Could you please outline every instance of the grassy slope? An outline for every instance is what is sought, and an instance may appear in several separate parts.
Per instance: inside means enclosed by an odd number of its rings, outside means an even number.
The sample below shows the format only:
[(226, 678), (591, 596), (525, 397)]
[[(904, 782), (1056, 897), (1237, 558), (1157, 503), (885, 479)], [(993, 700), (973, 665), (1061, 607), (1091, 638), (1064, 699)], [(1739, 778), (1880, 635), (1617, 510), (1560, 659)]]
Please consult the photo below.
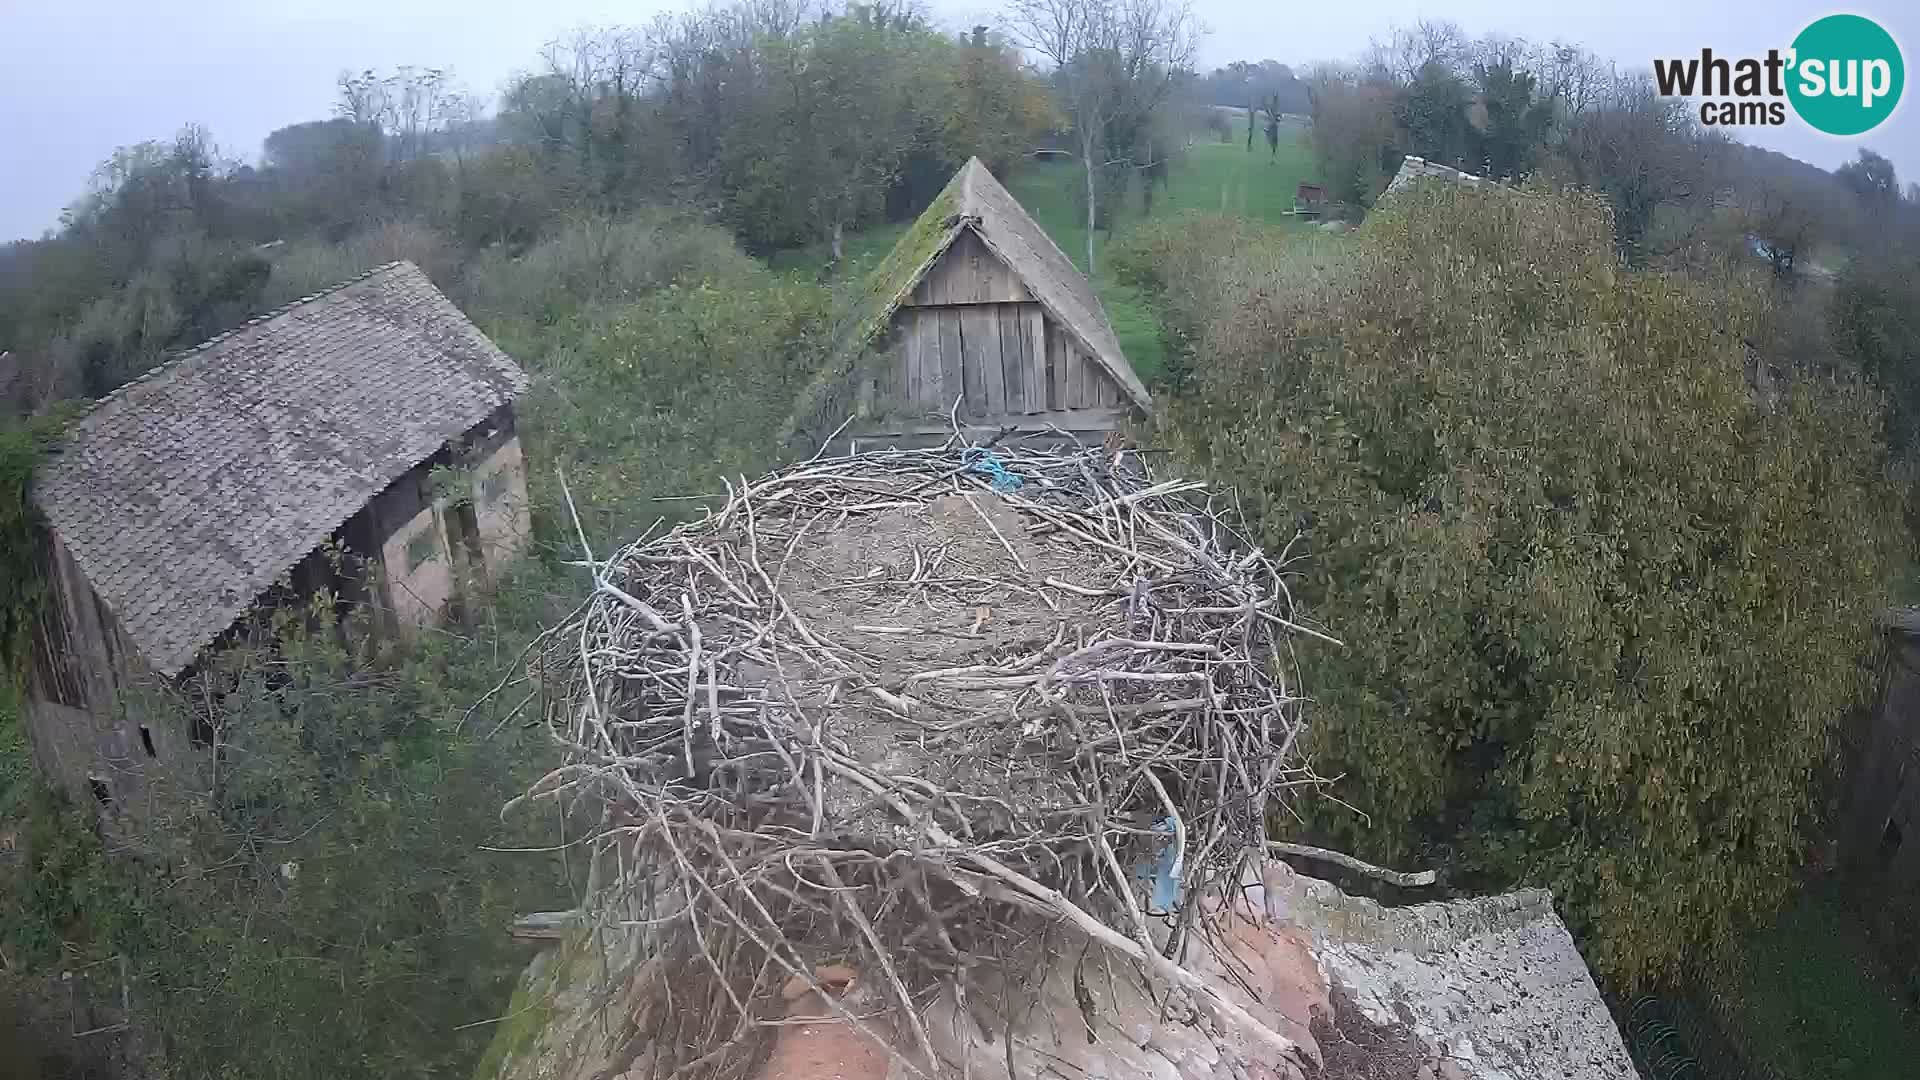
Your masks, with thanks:
[[(1242, 130), (1233, 142), (1217, 143), (1209, 132), (1201, 132), (1183, 159), (1170, 170), (1169, 184), (1154, 191), (1153, 216), (1192, 210), (1227, 213), (1271, 221), (1294, 221), (1283, 212), (1291, 209), (1297, 183), (1315, 178), (1316, 166), (1303, 128), (1291, 123), (1283, 128), (1278, 154), (1270, 154), (1263, 140), (1257, 140), (1254, 153), (1247, 153)], [(1083, 213), (1075, 199), (1085, 179), (1074, 161), (1037, 161), (1007, 180), (1011, 191), (1083, 273), (1086, 268), (1086, 232)], [(1124, 351), (1144, 381), (1152, 383), (1164, 365), (1159, 321), (1143, 294), (1114, 280), (1103, 267), (1092, 279)], [(841, 277), (869, 272), (891, 249), (910, 223), (891, 223), (847, 236), (844, 247), (847, 265), (835, 275)], [(796, 274), (814, 274), (827, 264), (829, 248), (819, 244), (777, 253), (768, 261), (774, 269)], [(1138, 190), (1130, 192), (1114, 230), (1095, 235), (1095, 263), (1112, 236), (1121, 234), (1144, 217)]]
[[(1270, 221), (1294, 221), (1283, 213), (1291, 208), (1297, 183), (1313, 178), (1316, 166), (1303, 130), (1291, 126), (1283, 130), (1279, 153), (1270, 155), (1263, 141), (1249, 155), (1243, 139), (1221, 144), (1204, 132), (1170, 173), (1168, 185), (1155, 191), (1152, 214), (1157, 216), (1191, 210), (1226, 213)], [(1100, 257), (1108, 241), (1142, 219), (1142, 200), (1136, 190), (1130, 194), (1113, 231), (1095, 235), (1096, 273), (1092, 279), (1123, 349), (1142, 379), (1152, 384), (1163, 368), (1164, 350), (1158, 319), (1143, 294), (1112, 279)], [(1083, 273), (1086, 268), (1086, 231), (1083, 212), (1074, 197), (1084, 179), (1074, 162), (1038, 163), (1013, 177), (1008, 187)]]
[(1914, 1076), (1915, 1063), (1920, 1063), (1920, 1018), (1901, 1006), (1898, 988), (1891, 984), (1859, 919), (1826, 889), (1809, 885), (1773, 924), (1744, 939), (1728, 970), (1717, 979), (1724, 1004), (1720, 1020), (1748, 1059), (1761, 1067), (1760, 1074), (1778, 1077), (1820, 1077), (1824, 1080), (1901, 1080)]

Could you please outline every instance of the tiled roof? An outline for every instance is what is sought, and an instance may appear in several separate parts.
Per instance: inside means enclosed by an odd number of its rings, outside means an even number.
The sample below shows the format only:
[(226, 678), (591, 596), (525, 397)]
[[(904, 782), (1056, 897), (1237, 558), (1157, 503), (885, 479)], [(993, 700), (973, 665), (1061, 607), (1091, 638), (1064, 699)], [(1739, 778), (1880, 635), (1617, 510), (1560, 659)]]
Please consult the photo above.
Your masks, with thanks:
[(186, 352), (99, 402), (74, 425), (64, 446), (37, 472), (35, 501), (148, 664), (162, 675), (174, 676), (282, 575), (398, 477), (523, 391), (527, 377), (411, 264), (400, 261), (268, 314)]

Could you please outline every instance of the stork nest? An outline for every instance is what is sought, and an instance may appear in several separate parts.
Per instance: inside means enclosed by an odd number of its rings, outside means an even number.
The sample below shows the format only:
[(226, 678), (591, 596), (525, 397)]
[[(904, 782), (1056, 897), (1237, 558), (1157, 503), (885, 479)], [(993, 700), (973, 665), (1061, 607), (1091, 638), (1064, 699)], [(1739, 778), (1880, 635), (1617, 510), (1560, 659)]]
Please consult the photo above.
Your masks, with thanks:
[[(939, 1072), (938, 1054), (919, 1016), (932, 997), (950, 992), (981, 1021), (1029, 971), (1035, 943), (1065, 928), (1257, 1038), (1286, 1044), (1177, 963), (1202, 909), (1235, 892), (1264, 851), (1269, 814), (1284, 812), (1291, 789), (1318, 783), (1295, 748), (1303, 720), (1292, 650), (1297, 635), (1329, 639), (1295, 614), (1281, 563), (1245, 540), (1192, 481), (1153, 481), (1134, 450), (949, 446), (875, 451), (809, 462), (732, 486), (717, 511), (594, 560), (594, 592), (569, 622), (551, 631), (535, 667), (549, 696), (548, 723), (570, 754), (527, 798), (592, 798), (609, 809), (593, 841), (616, 885), (602, 889), (600, 923), (647, 927), (658, 993), (647, 1060), (656, 1075), (744, 1075), (792, 996), (817, 990), (822, 1004), (888, 1044), (911, 1073)], [(821, 986), (826, 970), (858, 971), (871, 992), (866, 1008)]]

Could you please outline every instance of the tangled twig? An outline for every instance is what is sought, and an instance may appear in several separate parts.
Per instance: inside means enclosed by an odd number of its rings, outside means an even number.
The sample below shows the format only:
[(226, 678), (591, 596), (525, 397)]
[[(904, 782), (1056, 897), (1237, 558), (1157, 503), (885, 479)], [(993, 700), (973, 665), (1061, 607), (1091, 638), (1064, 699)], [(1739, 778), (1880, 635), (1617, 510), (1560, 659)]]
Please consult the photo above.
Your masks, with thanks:
[[(1180, 964), (1193, 911), (1235, 894), (1250, 862), (1265, 857), (1267, 815), (1296, 789), (1320, 783), (1293, 750), (1303, 721), (1291, 645), (1296, 634), (1329, 639), (1294, 610), (1281, 569), (1184, 481), (1151, 482), (1134, 453), (998, 444), (992, 472), (1020, 478), (1017, 491), (989, 487), (975, 446), (824, 457), (737, 485), (707, 517), (594, 560), (592, 596), (571, 622), (547, 635), (534, 671), (551, 692), (548, 724), (569, 755), (527, 798), (598, 793), (609, 808), (596, 847), (618, 855), (626, 889), (646, 889), (653, 970), (673, 1003), (660, 1011), (654, 1063), (661, 1075), (739, 1076), (754, 1053), (751, 1036), (781, 1019), (781, 985), (798, 981), (854, 1026), (882, 1041), (886, 1026), (908, 1037), (889, 1053), (911, 1073), (932, 1074), (942, 1066), (919, 1012), (943, 989), (962, 997), (985, 965), (1002, 987), (1030, 977), (1011, 943), (1063, 922), (1282, 1054), (1294, 1046)], [(814, 975), (829, 963), (864, 973), (864, 998), (839, 1000)], [(1146, 897), (1172, 889), (1179, 912), (1152, 911)]]

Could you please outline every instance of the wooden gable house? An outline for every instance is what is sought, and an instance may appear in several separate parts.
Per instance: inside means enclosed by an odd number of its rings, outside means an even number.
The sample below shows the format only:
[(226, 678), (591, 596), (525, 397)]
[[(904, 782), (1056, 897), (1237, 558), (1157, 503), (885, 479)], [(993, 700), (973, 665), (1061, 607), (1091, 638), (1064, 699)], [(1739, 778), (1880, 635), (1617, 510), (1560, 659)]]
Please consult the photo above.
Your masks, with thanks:
[(1066, 434), (1095, 440), (1152, 410), (1151, 397), (1127, 361), (1092, 286), (1019, 203), (977, 158), (968, 161), (868, 279), (857, 316), (828, 367), (810, 388), (788, 429), (790, 449), (809, 453), (831, 437), (841, 449), (881, 442), (903, 445), (937, 443), (951, 435), (955, 421), (977, 434)]
[(253, 611), (327, 592), (343, 606), (368, 605), (383, 633), (404, 635), (431, 622), (467, 583), (493, 577), (525, 546), (531, 533), (525, 470), (512, 404), (528, 383), (525, 374), (411, 264), (400, 261), (286, 306), (187, 351), (94, 404), (35, 475), (31, 497), (44, 520), (41, 558), (49, 594), (32, 632), (23, 715), (41, 774), (82, 800), (90, 793), (104, 808), (138, 809), (151, 767), (204, 757), (193, 733), (132, 712), (130, 690), (180, 683)]

